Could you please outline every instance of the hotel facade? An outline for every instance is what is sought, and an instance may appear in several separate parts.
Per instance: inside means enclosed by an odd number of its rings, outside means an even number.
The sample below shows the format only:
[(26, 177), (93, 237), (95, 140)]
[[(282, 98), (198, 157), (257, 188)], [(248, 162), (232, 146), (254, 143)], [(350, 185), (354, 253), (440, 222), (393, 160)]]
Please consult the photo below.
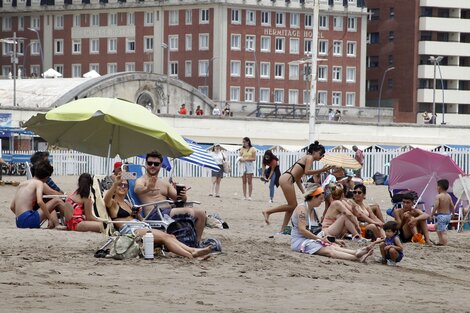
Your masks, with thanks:
[[(11, 38), (16, 32), (19, 75), (25, 78), (35, 77), (51, 67), (66, 77), (79, 77), (92, 70), (102, 74), (138, 71), (162, 73), (190, 84), (216, 102), (251, 104), (261, 103), (304, 104), (309, 102), (310, 79), (308, 75), (312, 50), (312, 34), (315, 23), (313, 19), (313, 1), (268, 1), (264, 0), (212, 1), (188, 1), (170, 0), (166, 1), (62, 0), (0, 0), (0, 38)], [(317, 103), (342, 107), (358, 107), (366, 105), (366, 42), (368, 17), (362, 1), (352, 0), (320, 0), (318, 55)], [(10, 42), (1, 43), (0, 67), (3, 80), (11, 77), (14, 45)]]

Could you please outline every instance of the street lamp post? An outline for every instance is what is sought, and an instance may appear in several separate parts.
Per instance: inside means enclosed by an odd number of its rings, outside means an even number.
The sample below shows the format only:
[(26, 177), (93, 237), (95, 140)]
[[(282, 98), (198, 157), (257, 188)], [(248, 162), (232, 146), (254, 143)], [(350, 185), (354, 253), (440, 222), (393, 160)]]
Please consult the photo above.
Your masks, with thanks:
[(166, 93), (167, 95), (166, 100), (167, 110), (167, 114), (169, 114), (170, 97), (169, 92), (169, 84), (170, 66), (170, 51), (169, 47), (166, 43), (162, 43), (161, 46), (163, 49), (167, 49), (167, 80)]
[(246, 50), (253, 53), (253, 55), (255, 64), (254, 73), (254, 74), (257, 78), (257, 89), (255, 95), (257, 105), (259, 105), (260, 99), (260, 74), (259, 67), (257, 63), (256, 53), (255, 49), (251, 48), (249, 48)]
[(309, 115), (309, 140), (312, 144), (315, 140), (316, 115), (317, 87), (317, 61), (318, 34), (319, 20), (320, 0), (314, 0), (313, 13), (312, 38), (311, 53), (312, 51), (311, 74), (311, 88), (310, 92)]
[(40, 52), (41, 61), (40, 70), (40, 76), (43, 72), (44, 68), (44, 59), (43, 50), (41, 42), (39, 33), (37, 29), (32, 28), (28, 28), (29, 31), (35, 32), (38, 40)]
[(206, 72), (204, 85), (207, 86), (207, 97), (209, 97), (209, 86), (207, 84), (210, 68), (211, 62), (212, 62), (218, 57), (213, 57), (209, 60), (208, 65)]
[(16, 32), (13, 33), (13, 38), (0, 39), (0, 42), (13, 45), (13, 49), (12, 53), (11, 62), (13, 66), (13, 106), (17, 106), (16, 99), (16, 86), (17, 66), (18, 62), (17, 53), (17, 41)]
[[(433, 101), (432, 114), (432, 118), (433, 124), (436, 124), (436, 117), (435, 119), (436, 113), (436, 94), (436, 68), (439, 64), (439, 62), (444, 58), (441, 56), (430, 56), (429, 60), (434, 63), (433, 64)], [(442, 113), (444, 114), (444, 100), (443, 98), (442, 109)], [(441, 86), (442, 84), (442, 75), (441, 77)], [(443, 117), (443, 122), (442, 122), (444, 125), (444, 115)], [(440, 87), (443, 89), (443, 86)]]
[(381, 83), (379, 92), (378, 107), (378, 117), (377, 121), (379, 125), (380, 124), (381, 110), (381, 102), (382, 90), (385, 78), (387, 73), (390, 71), (395, 69), (395, 67), (390, 67), (386, 69), (383, 74)]

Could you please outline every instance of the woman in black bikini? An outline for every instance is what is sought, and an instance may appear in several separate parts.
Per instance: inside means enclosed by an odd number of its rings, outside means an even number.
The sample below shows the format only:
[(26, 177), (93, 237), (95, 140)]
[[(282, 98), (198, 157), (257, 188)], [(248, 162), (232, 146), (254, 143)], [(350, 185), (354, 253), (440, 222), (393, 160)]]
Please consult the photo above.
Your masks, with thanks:
[(202, 249), (191, 248), (180, 242), (173, 236), (156, 229), (151, 229), (143, 223), (134, 223), (142, 220), (141, 212), (133, 213), (131, 205), (125, 200), (129, 186), (127, 181), (121, 179), (121, 175), (118, 174), (115, 181), (110, 189), (106, 193), (104, 199), (106, 207), (110, 216), (113, 221), (128, 221), (133, 223), (125, 223), (116, 225), (122, 233), (134, 234), (138, 236), (144, 236), (147, 231), (151, 230), (153, 234), (155, 244), (160, 245), (164, 245), (169, 251), (181, 256), (192, 258), (205, 258), (213, 250), (209, 247)]
[(274, 213), (281, 212), (285, 212), (284, 219), (281, 228), (281, 232), (284, 232), (285, 228), (289, 222), (293, 212), (297, 206), (297, 202), (294, 183), (296, 183), (303, 194), (304, 190), (301, 179), (303, 175), (315, 175), (327, 171), (333, 167), (326, 166), (318, 170), (311, 170), (314, 161), (319, 161), (325, 155), (325, 149), (323, 145), (320, 145), (318, 141), (316, 141), (312, 144), (310, 144), (306, 155), (297, 161), (286, 171), (280, 176), (279, 183), (282, 190), (287, 201), (287, 204), (264, 210), (263, 215), (266, 223), (269, 224), (269, 216)]

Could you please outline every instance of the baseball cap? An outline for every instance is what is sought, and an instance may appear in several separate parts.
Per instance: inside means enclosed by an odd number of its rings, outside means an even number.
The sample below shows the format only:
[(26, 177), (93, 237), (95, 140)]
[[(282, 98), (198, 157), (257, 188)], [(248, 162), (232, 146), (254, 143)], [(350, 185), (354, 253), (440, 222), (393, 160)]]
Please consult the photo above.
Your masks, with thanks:
[(113, 167), (114, 169), (119, 168), (122, 166), (122, 162), (118, 161), (119, 162), (115, 162)]

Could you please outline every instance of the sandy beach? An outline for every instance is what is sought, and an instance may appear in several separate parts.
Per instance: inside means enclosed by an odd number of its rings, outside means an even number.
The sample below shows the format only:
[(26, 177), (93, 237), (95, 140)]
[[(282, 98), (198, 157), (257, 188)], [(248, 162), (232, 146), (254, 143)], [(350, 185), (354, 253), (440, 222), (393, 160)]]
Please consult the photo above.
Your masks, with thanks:
[[(191, 186), (190, 199), (201, 201), (208, 214), (216, 212), (231, 226), (228, 230), (206, 229), (204, 236), (218, 238), (222, 241), (223, 254), (213, 256), (207, 261), (188, 260), (171, 255), (150, 261), (139, 259), (126, 260), (96, 259), (93, 254), (106, 238), (101, 234), (72, 232), (42, 229), (36, 230), (17, 230), (9, 204), (15, 190), (12, 186), (0, 186), (0, 227), (2, 231), (0, 266), (0, 292), (2, 296), (0, 312), (159, 312), (320, 312), (470, 312), (470, 230), (460, 233), (449, 231), (450, 246), (444, 247), (427, 247), (416, 244), (405, 244), (405, 257), (398, 267), (384, 266), (374, 261), (374, 256), (380, 255), (378, 248), (366, 264), (335, 260), (324, 257), (303, 255), (290, 250), (290, 236), (277, 235), (269, 239), (279, 228), (283, 214), (271, 215), (271, 225), (265, 225), (260, 211), (268, 205), (268, 186), (255, 179), (253, 201), (241, 201), (241, 178), (223, 178), (220, 198), (209, 197), (210, 178), (177, 178), (178, 182)], [(390, 206), (390, 198), (385, 186), (368, 186), (367, 201), (379, 203), (383, 211)], [(75, 188), (77, 177), (54, 177), (55, 181), (70, 194)], [(273, 206), (283, 202), (282, 193), (278, 189)], [(437, 241), (437, 233), (431, 233), (431, 238)], [(4, 180), (25, 178), (4, 177)], [(349, 247), (357, 247), (350, 242)]]

